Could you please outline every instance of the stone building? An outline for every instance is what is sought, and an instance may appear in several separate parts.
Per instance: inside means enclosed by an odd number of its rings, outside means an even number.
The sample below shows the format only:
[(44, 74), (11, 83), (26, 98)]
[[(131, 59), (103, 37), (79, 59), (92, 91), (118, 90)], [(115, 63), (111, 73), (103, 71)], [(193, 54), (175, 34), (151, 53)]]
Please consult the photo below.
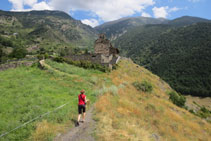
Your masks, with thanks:
[(120, 61), (119, 51), (118, 49), (113, 47), (109, 40), (107, 39), (106, 38), (104, 34), (100, 34), (98, 39), (95, 41), (94, 50), (95, 50), (94, 54), (90, 54), (76, 55), (70, 55), (65, 57), (72, 59), (74, 61), (89, 61), (93, 63), (101, 64), (101, 65), (109, 67), (111, 70), (112, 68), (112, 66), (118, 63), (119, 59)]
[(119, 54), (119, 50), (113, 47), (109, 40), (105, 38), (107, 37), (103, 34), (99, 34), (99, 38), (95, 41), (94, 50), (95, 48), (95, 54), (101, 54), (105, 56), (110, 56), (111, 54), (115, 55)]

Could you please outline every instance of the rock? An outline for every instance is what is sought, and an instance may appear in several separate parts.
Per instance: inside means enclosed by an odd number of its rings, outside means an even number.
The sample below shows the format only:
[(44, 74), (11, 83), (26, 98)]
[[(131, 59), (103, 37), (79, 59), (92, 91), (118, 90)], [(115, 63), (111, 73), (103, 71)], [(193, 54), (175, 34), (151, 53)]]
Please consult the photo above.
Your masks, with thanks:
[(160, 141), (160, 139), (159, 135), (158, 135), (155, 133), (154, 132), (151, 136), (154, 140), (155, 141)]

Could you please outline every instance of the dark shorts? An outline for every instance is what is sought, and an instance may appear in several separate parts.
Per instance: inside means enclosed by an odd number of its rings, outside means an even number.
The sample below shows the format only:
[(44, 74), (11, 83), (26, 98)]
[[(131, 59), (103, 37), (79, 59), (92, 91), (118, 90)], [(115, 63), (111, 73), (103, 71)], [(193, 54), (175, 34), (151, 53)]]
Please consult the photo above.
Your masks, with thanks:
[(86, 106), (84, 105), (78, 105), (78, 113), (81, 114), (83, 110), (83, 114), (84, 113), (86, 112)]

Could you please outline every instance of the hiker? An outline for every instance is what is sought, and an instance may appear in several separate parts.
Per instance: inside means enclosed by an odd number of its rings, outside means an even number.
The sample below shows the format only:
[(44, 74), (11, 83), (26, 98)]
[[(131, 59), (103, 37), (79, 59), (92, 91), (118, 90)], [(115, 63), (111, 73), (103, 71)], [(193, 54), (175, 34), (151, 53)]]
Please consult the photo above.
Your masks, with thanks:
[(83, 122), (85, 121), (86, 108), (86, 104), (87, 100), (86, 99), (85, 90), (81, 90), (79, 95), (78, 96), (78, 115), (77, 126), (79, 126), (79, 123), (82, 112), (83, 111), (82, 123)]

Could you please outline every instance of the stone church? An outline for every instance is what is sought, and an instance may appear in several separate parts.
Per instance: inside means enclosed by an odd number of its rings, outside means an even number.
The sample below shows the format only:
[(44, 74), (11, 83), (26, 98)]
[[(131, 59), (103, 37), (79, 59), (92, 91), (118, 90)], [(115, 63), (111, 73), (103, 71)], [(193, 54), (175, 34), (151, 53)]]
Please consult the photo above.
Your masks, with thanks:
[(116, 47), (115, 49), (107, 38), (106, 40), (106, 36), (104, 34), (100, 34), (99, 37), (95, 42), (95, 47), (94, 45), (95, 53), (96, 54), (101, 54), (105, 56), (116, 55), (120, 54), (119, 53), (119, 51)]
[(106, 40), (106, 36), (103, 34), (99, 34), (99, 38), (95, 41), (94, 47), (94, 51), (96, 51), (92, 54), (89, 54), (89, 53), (81, 55), (70, 55), (66, 57), (69, 58), (73, 60), (74, 61), (89, 61), (93, 63), (100, 64), (104, 66), (106, 66), (112, 69), (112, 66), (118, 63), (119, 59), (120, 61), (119, 51), (116, 47), (115, 49), (107, 38)]

